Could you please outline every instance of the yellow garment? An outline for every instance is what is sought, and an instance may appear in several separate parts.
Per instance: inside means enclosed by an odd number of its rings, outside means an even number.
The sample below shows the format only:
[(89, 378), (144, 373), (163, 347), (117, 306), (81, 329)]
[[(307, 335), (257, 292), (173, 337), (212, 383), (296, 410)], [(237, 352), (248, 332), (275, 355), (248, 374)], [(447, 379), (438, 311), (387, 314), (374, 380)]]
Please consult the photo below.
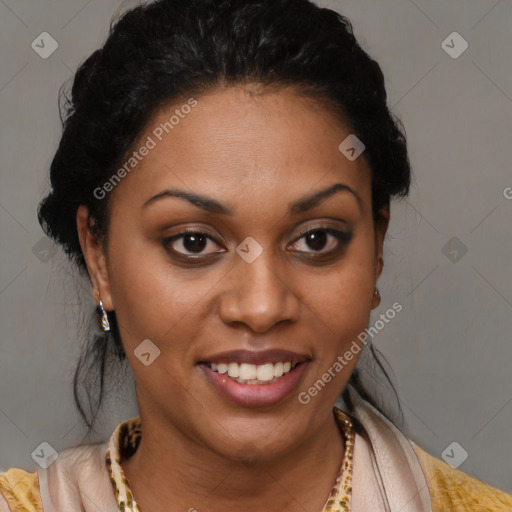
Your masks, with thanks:
[[(13, 468), (0, 475), (0, 491), (9, 505), (12, 512), (42, 512), (43, 510), (39, 491), (37, 471), (31, 472), (27, 472), (21, 469), (16, 468)], [(1, 508), (0, 512), (3, 512)]]
[[(499, 490), (467, 475), (461, 471), (452, 468), (441, 460), (434, 457), (426, 452), (414, 443), (412, 443), (426, 476), (431, 497), (433, 512), (512, 512), (512, 495)], [(39, 491), (37, 471), (29, 472), (16, 468), (12, 468), (6, 472), (0, 475), (0, 492), (10, 506), (10, 512), (43, 512)], [(0, 512), (9, 512), (9, 510), (2, 507), (0, 496)], [(121, 446), (124, 440), (119, 439)]]
[(512, 496), (469, 476), (461, 471), (454, 469), (443, 461), (432, 456), (413, 443), (412, 443), (427, 478), (432, 504), (433, 512), (453, 511), (458, 512), (468, 511), (475, 512), (512, 512)]

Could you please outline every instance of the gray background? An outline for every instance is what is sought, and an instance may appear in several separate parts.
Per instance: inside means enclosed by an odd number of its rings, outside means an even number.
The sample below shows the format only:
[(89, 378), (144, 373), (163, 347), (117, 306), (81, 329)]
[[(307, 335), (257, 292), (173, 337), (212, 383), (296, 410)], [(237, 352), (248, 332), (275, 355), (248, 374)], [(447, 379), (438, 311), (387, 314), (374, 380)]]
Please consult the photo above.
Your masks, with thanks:
[[(390, 105), (406, 126), (414, 179), (409, 199), (392, 205), (392, 218), (385, 250), (385, 267), (379, 286), (383, 299), (372, 320), (398, 300), (404, 308), (376, 337), (373, 343), (385, 354), (395, 373), (401, 401), (413, 440), (438, 458), (454, 440), (469, 453), (460, 470), (512, 493), (512, 384), (511, 377), (512, 240), (511, 217), (512, 175), (510, 168), (512, 93), (511, 1), (483, 0), (474, 1), (418, 0), (332, 1), (320, 2), (349, 16), (361, 45), (379, 62), (385, 74)], [(113, 0), (40, 1), (0, 0), (1, 67), (0, 72), (0, 231), (1, 235), (0, 292), (1, 337), (0, 354), (0, 470), (18, 466), (29, 471), (38, 468), (30, 454), (44, 440), (58, 450), (71, 446), (85, 434), (72, 402), (71, 378), (79, 347), (77, 328), (81, 295), (91, 310), (93, 303), (86, 286), (76, 293), (77, 280), (62, 254), (46, 241), (36, 219), (36, 205), (47, 188), (47, 171), (61, 134), (56, 100), (60, 85), (71, 77), (78, 64), (104, 41), (112, 14), (136, 3)], [(107, 438), (118, 423), (137, 414), (132, 386), (119, 382), (118, 397), (106, 402), (113, 410), (101, 422), (100, 440)], [(30, 45), (45, 30), (58, 42), (58, 48), (47, 60), (40, 57)], [(470, 45), (457, 59), (448, 55), (440, 44), (456, 30)], [(455, 459), (464, 453), (455, 446)], [(459, 50), (459, 42), (447, 43)]]

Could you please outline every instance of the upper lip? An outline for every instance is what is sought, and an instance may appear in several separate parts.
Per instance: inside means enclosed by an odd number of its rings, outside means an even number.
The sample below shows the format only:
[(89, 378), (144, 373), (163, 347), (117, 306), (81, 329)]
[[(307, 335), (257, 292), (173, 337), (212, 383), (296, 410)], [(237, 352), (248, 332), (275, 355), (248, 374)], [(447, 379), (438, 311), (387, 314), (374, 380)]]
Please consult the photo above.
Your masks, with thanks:
[(238, 350), (222, 352), (201, 359), (197, 364), (206, 363), (230, 363), (232, 362), (259, 365), (267, 363), (287, 362), (296, 363), (300, 363), (311, 359), (309, 356), (292, 352), (287, 350), (279, 349), (270, 349), (261, 351)]

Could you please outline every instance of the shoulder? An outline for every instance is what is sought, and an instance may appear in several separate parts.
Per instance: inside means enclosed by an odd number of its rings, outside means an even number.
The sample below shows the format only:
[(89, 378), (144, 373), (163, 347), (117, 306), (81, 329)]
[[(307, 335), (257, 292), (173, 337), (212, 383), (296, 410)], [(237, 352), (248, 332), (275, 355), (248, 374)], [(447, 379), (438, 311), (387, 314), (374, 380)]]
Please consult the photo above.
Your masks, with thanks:
[(504, 492), (481, 481), (471, 477), (459, 470), (453, 468), (443, 461), (429, 454), (413, 442), (411, 443), (419, 459), (426, 476), (431, 496), (433, 512), (441, 512), (448, 510), (455, 512), (461, 512), (470, 510), (474, 512), (512, 512), (512, 495)]
[(31, 472), (18, 468), (12, 468), (0, 474), (0, 512), (43, 512), (44, 496), (52, 491), (52, 498), (57, 498), (57, 494), (70, 495), (69, 489), (75, 487), (75, 483), (84, 478), (89, 479), (101, 466), (102, 444), (92, 444), (72, 447), (60, 451), (56, 460), (49, 465), (47, 469), (39, 469)]
[(42, 512), (42, 504), (39, 490), (38, 471), (28, 472), (18, 468), (12, 468), (7, 471), (0, 474), (0, 512)]

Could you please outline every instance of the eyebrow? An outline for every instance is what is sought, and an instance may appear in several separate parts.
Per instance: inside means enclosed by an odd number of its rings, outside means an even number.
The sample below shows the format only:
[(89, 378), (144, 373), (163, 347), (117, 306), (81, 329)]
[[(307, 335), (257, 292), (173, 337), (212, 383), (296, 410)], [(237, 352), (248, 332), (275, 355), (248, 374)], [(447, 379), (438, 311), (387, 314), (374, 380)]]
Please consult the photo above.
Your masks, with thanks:
[[(175, 197), (184, 199), (200, 209), (213, 214), (233, 216), (234, 212), (232, 209), (209, 197), (177, 189), (166, 189), (148, 199), (141, 208), (144, 208), (158, 200), (170, 197)], [(345, 184), (337, 183), (327, 188), (308, 194), (299, 199), (288, 204), (289, 212), (296, 215), (312, 209), (328, 198), (338, 192), (343, 191), (349, 192), (357, 200), (359, 208), (362, 210), (362, 199), (352, 188)]]

